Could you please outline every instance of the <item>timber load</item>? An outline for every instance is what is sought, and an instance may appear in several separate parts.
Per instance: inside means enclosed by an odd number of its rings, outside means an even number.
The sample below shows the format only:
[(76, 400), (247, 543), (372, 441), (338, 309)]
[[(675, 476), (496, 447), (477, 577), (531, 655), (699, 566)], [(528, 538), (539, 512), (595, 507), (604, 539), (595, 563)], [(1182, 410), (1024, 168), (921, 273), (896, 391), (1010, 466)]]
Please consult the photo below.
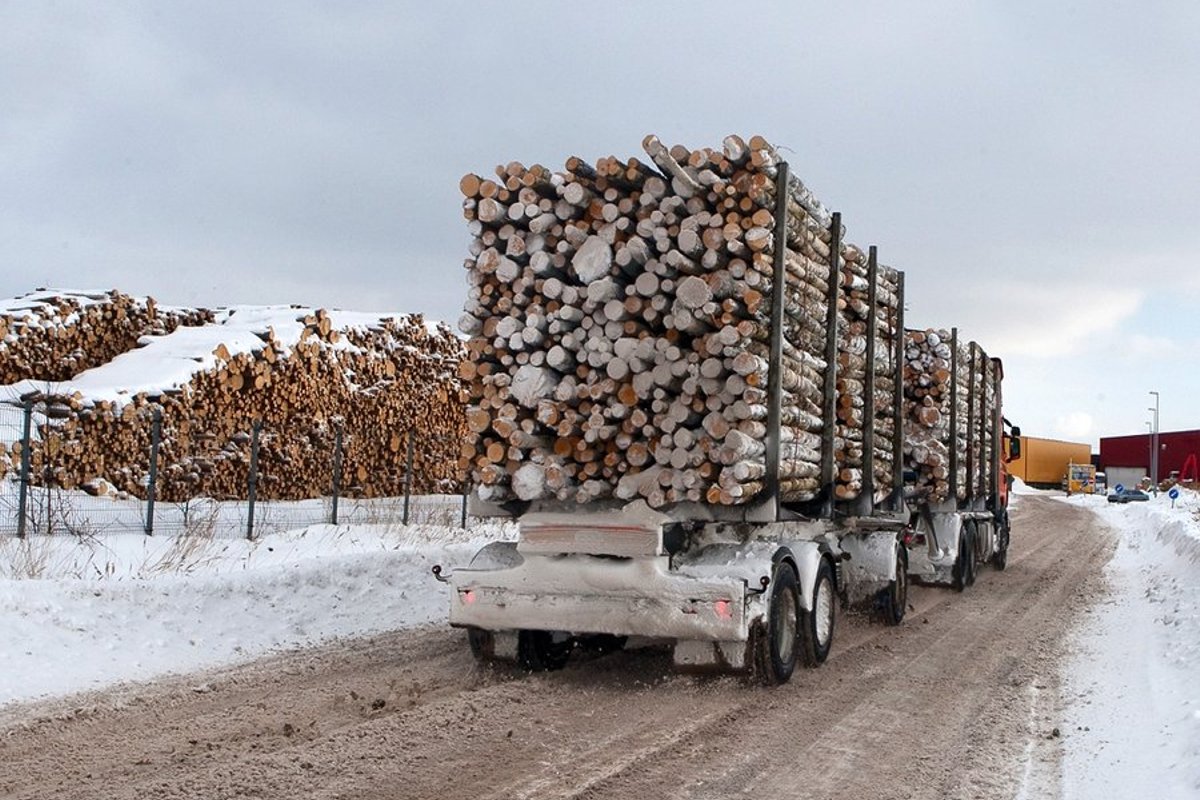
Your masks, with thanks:
[(959, 502), (987, 496), (997, 468), (1000, 422), (1000, 375), (998, 363), (989, 357), (976, 342), (960, 342), (956, 331), (930, 329), (906, 331), (904, 374), (904, 446), (905, 468), (915, 472), (915, 495), (933, 505), (953, 498)]
[[(345, 495), (364, 497), (401, 496), (404, 492), (409, 437), (413, 438), (413, 492), (457, 492), (462, 486), (457, 471), (458, 443), (465, 433), (458, 365), (464, 355), (461, 340), (446, 327), (426, 324), (421, 316), (385, 316), (293, 307), (244, 307), (202, 312), (212, 323), (140, 338), (140, 346), (52, 386), (35, 377), (3, 388), (10, 401), (36, 397), (30, 474), (33, 483), (100, 494), (126, 493), (140, 498), (146, 495), (154, 417), (158, 415), (161, 433), (156, 496), (167, 503), (195, 498), (244, 499), (247, 493), (253, 427), (260, 424), (257, 496), (262, 499), (292, 500), (328, 496), (333, 478), (337, 436), (342, 436), (341, 481)], [(5, 447), (10, 471), (20, 466), (20, 442)]]
[[(470, 399), (465, 419), (472, 436), (463, 447), (462, 466), (484, 501), (575, 501), (644, 499), (652, 508), (687, 502), (739, 507), (763, 495), (771, 471), (769, 426), (778, 423), (778, 498), (785, 503), (857, 499), (875, 485), (884, 496), (893, 485), (897, 417), (900, 275), (845, 243), (839, 215), (830, 214), (763, 138), (728, 136), (718, 149), (669, 147), (650, 135), (643, 142), (645, 158), (568, 159), (561, 171), (513, 162), (497, 167), (493, 178), (468, 173), (459, 184), (472, 241), (465, 265), (471, 286), (459, 328), (470, 338), (461, 372)], [(772, 419), (772, 333), (778, 333), (778, 421)]]

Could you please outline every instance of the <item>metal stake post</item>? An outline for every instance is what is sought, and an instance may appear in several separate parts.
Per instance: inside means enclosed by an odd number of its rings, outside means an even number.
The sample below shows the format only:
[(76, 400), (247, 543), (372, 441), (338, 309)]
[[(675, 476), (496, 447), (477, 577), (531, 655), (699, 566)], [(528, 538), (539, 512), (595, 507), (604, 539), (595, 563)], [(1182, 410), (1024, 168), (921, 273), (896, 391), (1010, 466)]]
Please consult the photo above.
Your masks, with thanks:
[(959, 464), (958, 453), (958, 421), (957, 398), (959, 389), (958, 380), (958, 328), (952, 328), (951, 335), (951, 388), (950, 411), (949, 453), (950, 463), (950, 498), (957, 506), (958, 500), (958, 468)]
[(26, 508), (29, 482), (31, 439), (31, 424), (33, 405), (33, 399), (27, 399), (24, 404), (23, 415), (23, 425), (18, 512), (17, 529), (17, 535), (20, 539), (25, 537), (26, 529)]
[(147, 512), (145, 526), (145, 535), (153, 535), (157, 477), (158, 455), (161, 438), (161, 408), (155, 407), (153, 411), (152, 421), (150, 459), (147, 492)]
[(412, 467), (414, 444), (414, 432), (410, 429), (408, 436), (406, 458), (406, 468), (404, 486), (404, 502), (402, 522), (407, 525), (409, 521), (410, 501), (412, 477)]
[(765, 460), (764, 493), (774, 519), (779, 519), (781, 501), (780, 490), (782, 404), (782, 383), (783, 321), (786, 287), (787, 193), (789, 166), (784, 162), (779, 164), (776, 179), (776, 195), (775, 226), (776, 236), (773, 266), (767, 397), (767, 436), (765, 444)]
[(254, 522), (256, 495), (260, 431), (262, 423), (256, 419), (252, 426), (251, 456), (248, 479), (248, 504), (247, 539), (253, 539)]
[(833, 516), (835, 496), (834, 489), (835, 465), (834, 453), (835, 439), (838, 326), (838, 310), (837, 303), (840, 290), (840, 254), (842, 230), (841, 213), (833, 212), (831, 221), (830, 268), (828, 287), (826, 324), (824, 398), (823, 407), (824, 427), (821, 460), (821, 490), (825, 495), (822, 516), (828, 518)]
[(460, 526), (465, 529), (467, 522), (467, 513), (469, 490), (469, 484), (464, 482), (462, 492), (461, 515), (461, 519)]
[(335, 437), (335, 446), (332, 481), (332, 503), (331, 524), (337, 525), (339, 514), (339, 499), (341, 486), (343, 449), (343, 425), (339, 423), (336, 428)]
[(893, 497), (892, 510), (898, 512), (904, 510), (903, 473), (903, 384), (905, 349), (905, 326), (904, 315), (905, 293), (905, 274), (901, 271), (898, 276), (897, 311), (895, 326), (895, 360), (893, 408), (894, 429), (893, 434)]
[(875, 408), (874, 403), (876, 383), (875, 365), (876, 355), (876, 339), (878, 327), (878, 263), (877, 246), (870, 245), (868, 257), (868, 301), (869, 313), (865, 359), (866, 363), (864, 387), (865, 405), (863, 436), (863, 456), (862, 485), (856, 507), (857, 514), (873, 515), (875, 499)]

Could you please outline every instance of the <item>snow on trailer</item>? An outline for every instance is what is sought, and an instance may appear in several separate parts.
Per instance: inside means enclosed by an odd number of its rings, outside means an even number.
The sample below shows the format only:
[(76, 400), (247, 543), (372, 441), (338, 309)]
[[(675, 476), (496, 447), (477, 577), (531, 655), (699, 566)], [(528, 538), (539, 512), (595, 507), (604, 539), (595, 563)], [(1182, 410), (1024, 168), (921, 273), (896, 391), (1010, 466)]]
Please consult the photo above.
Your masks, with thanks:
[(473, 514), (517, 517), (519, 541), (488, 546), (465, 569), (435, 573), (452, 584), (451, 624), (467, 628), (478, 658), (513, 656), (530, 669), (560, 668), (577, 642), (614, 646), (630, 635), (671, 639), (678, 666), (753, 669), (768, 683), (788, 681), (796, 663), (820, 665), (831, 648), (837, 604), (876, 601), (892, 623), (902, 620), (906, 603), (902, 461), (903, 274), (879, 264), (877, 254), (845, 243), (840, 215), (828, 213), (762, 138), (727, 137), (721, 150), (669, 148), (652, 136), (643, 143), (652, 163), (601, 159), (594, 168), (573, 157), (559, 174), (514, 163), (498, 170), (499, 183), (468, 174), (461, 184), (474, 241), (467, 267), (472, 288), (460, 327), (468, 334), (469, 427), (477, 436), (465, 459), (477, 488)]

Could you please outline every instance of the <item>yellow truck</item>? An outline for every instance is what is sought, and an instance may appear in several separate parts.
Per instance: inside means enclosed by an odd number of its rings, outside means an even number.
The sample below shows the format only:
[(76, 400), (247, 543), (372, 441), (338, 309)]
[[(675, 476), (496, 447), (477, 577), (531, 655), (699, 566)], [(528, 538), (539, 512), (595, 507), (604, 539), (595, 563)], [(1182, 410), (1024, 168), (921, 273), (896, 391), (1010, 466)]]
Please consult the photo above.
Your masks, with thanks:
[(1010, 473), (1028, 485), (1040, 488), (1062, 488), (1070, 465), (1091, 465), (1091, 446), (1087, 443), (1079, 443), (1025, 436), (1021, 436), (1020, 457), (1008, 465)]
[(1096, 467), (1089, 463), (1084, 464), (1069, 463), (1065, 479), (1067, 494), (1093, 494), (1096, 490)]

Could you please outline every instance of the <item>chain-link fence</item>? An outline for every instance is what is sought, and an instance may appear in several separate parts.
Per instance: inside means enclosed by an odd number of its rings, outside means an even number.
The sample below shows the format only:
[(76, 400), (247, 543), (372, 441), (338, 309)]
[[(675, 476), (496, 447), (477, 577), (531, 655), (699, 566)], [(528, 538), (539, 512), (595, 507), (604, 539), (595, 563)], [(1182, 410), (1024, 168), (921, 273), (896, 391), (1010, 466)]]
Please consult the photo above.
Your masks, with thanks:
[[(297, 431), (272, 431), (249, 416), (245, 428), (222, 442), (194, 429), (165, 439), (159, 410), (120, 421), (119, 436), (107, 429), (108, 445), (89, 438), (86, 419), (67, 413), (53, 400), (33, 399), (15, 403), (0, 403), (0, 535), (143, 533), (254, 537), (321, 523), (367, 525), (427, 524), (451, 527), (467, 527), (466, 486), (437, 485), (431, 493), (413, 459), (420, 432), (407, 430), (391, 437), (395, 462), (383, 465), (356, 463), (349, 457), (353, 443), (336, 421), (319, 424), (297, 438)], [(379, 496), (371, 470), (389, 470), (399, 491), (393, 496)]]

